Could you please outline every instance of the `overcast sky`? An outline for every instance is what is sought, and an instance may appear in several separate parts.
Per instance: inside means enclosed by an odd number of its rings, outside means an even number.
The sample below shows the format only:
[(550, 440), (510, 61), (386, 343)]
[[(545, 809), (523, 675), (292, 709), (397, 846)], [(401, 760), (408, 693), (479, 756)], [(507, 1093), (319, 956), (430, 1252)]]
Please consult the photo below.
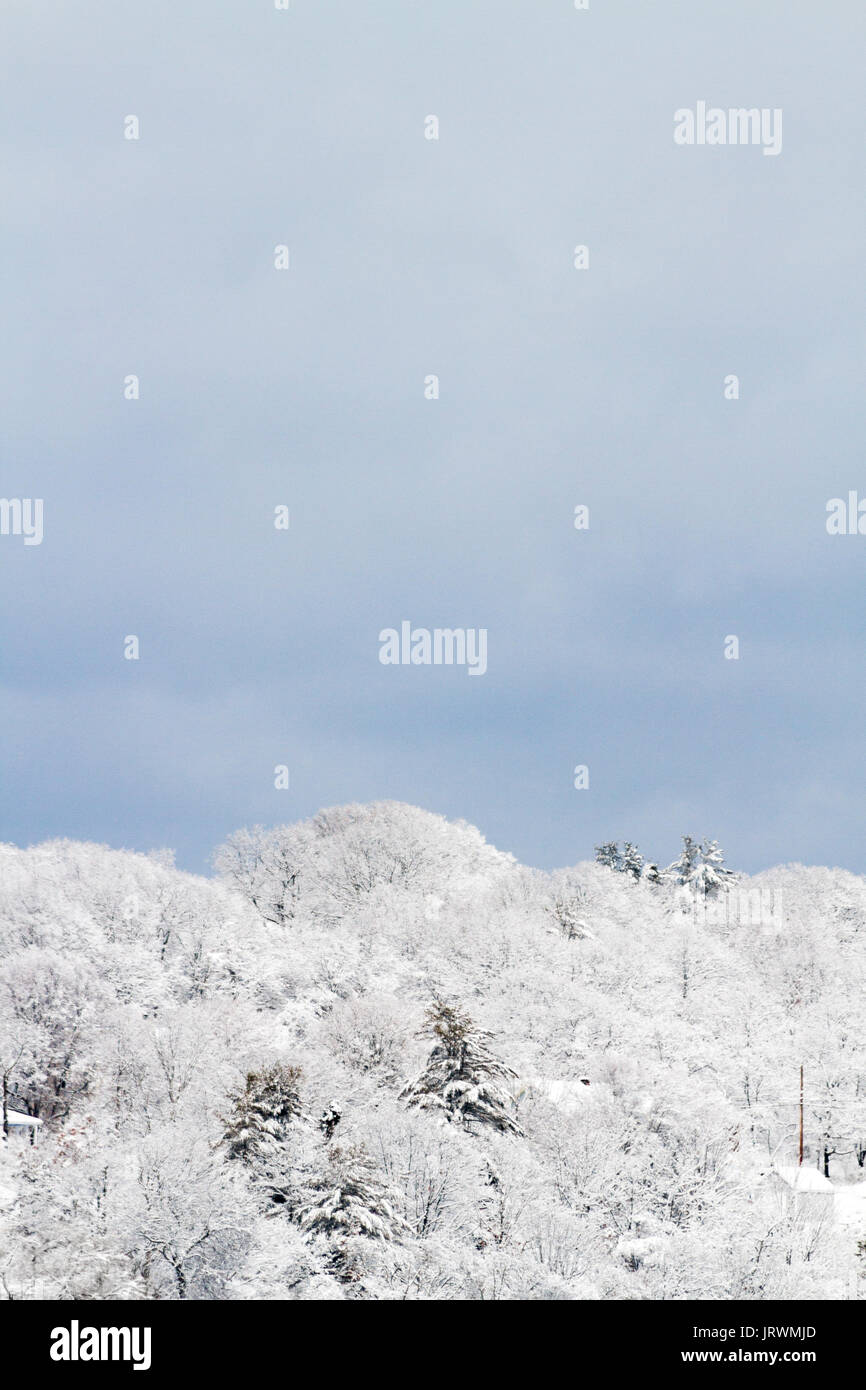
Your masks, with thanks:
[[(3, 839), (21, 844), (61, 835), (135, 848), (174, 847), (184, 868), (205, 869), (211, 849), (238, 825), (296, 820), (328, 804), (396, 797), (477, 824), (497, 846), (541, 867), (576, 862), (603, 838), (629, 838), (667, 862), (683, 832), (717, 837), (737, 869), (798, 860), (866, 869), (865, 537), (826, 534), (826, 501), (866, 487), (862, 427), (864, 250), (862, 74), (866, 13), (861, 1), (593, 0), (587, 13), (562, 0), (296, 0), (282, 13), (268, 0), (6, 0), (1, 21), (3, 153), (2, 496), (44, 498), (43, 544), (0, 535)], [(698, 104), (783, 110), (783, 151), (674, 144), (674, 112)], [(379, 630), (412, 625), (488, 629), (488, 670), (380, 665)], [(140, 375), (141, 400), (124, 400), (124, 377)], [(274, 530), (275, 505), (291, 507), (290, 531)], [(290, 246), (290, 270), (274, 270), (274, 245)], [(590, 506), (589, 531), (573, 529), (576, 504)], [(590, 247), (590, 269), (574, 270), (574, 245)], [(589, 766), (589, 790), (573, 789), (574, 765)], [(424, 399), (427, 374), (440, 376), (440, 400)], [(724, 399), (727, 374), (740, 376), (740, 400)], [(275, 765), (290, 767), (290, 789), (274, 789)], [(140, 637), (140, 660), (123, 659), (128, 634)], [(726, 635), (739, 636), (740, 660), (724, 659)], [(140, 140), (123, 139), (128, 114), (140, 118)], [(429, 114), (440, 119), (440, 140), (424, 139)]]

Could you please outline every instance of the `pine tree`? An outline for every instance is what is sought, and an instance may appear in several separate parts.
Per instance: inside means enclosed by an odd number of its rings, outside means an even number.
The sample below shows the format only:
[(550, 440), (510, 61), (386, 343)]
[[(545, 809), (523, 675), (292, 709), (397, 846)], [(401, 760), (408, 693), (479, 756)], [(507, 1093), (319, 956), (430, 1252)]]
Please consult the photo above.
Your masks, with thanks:
[(298, 1212), (299, 1225), (305, 1232), (338, 1240), (356, 1236), (388, 1240), (396, 1239), (407, 1227), (402, 1218), (394, 1211), (388, 1190), (375, 1164), (363, 1146), (342, 1147), (334, 1146), (328, 1150), (328, 1161), (326, 1169), (311, 1180), (308, 1198)]
[(662, 877), (656, 863), (652, 862), (648, 862), (644, 867), (643, 876), (644, 881), (652, 885), (657, 885), (662, 881)]
[(629, 842), (625, 842), (623, 850), (621, 866), (622, 870), (637, 880), (642, 876), (645, 859), (636, 846)]
[(683, 845), (680, 857), (665, 870), (665, 877), (672, 879), (678, 886), (690, 886), (699, 863), (700, 851), (698, 844), (690, 836), (686, 835), (683, 838)]
[(666, 876), (672, 878), (679, 885), (689, 888), (700, 898), (714, 897), (728, 881), (736, 876), (724, 866), (724, 857), (716, 841), (704, 839), (700, 844), (688, 836), (684, 836), (681, 857), (666, 870)]
[(615, 870), (619, 870), (623, 867), (618, 842), (606, 842), (595, 847), (595, 859), (597, 863)]
[(299, 1067), (277, 1063), (248, 1074), (244, 1088), (234, 1099), (222, 1141), (228, 1159), (241, 1162), (249, 1169), (252, 1179), (266, 1188), (272, 1201), (284, 1204), (288, 1199), (288, 1171), (290, 1164), (286, 1143), (292, 1123), (303, 1116), (299, 1087), (302, 1073)]
[(489, 1126), (503, 1133), (523, 1134), (511, 1113), (513, 1102), (506, 1086), (517, 1074), (493, 1056), (488, 1046), (491, 1035), (477, 1027), (469, 1016), (440, 999), (435, 1001), (426, 1014), (427, 1023), (437, 1041), (430, 1054), (427, 1065), (418, 1078), (404, 1087), (401, 1096), (412, 1107), (437, 1111), (447, 1120), (470, 1126)]
[(320, 1117), (319, 1122), (319, 1127), (323, 1134), (326, 1143), (330, 1143), (335, 1130), (341, 1119), (342, 1115), (341, 1109), (332, 1103), (325, 1108)]
[(736, 876), (724, 865), (724, 856), (716, 841), (706, 839), (701, 842), (700, 851), (700, 862), (692, 879), (697, 893), (705, 898), (715, 897)]

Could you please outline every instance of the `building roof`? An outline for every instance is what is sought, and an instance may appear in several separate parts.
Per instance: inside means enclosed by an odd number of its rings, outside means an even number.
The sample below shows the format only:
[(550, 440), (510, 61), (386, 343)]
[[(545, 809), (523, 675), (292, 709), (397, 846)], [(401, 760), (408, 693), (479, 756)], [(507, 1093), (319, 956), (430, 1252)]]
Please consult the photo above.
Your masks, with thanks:
[(10, 1126), (23, 1127), (37, 1127), (41, 1125), (42, 1121), (35, 1117), (8, 1109), (7, 1110), (7, 1121)]
[(835, 1190), (831, 1182), (816, 1168), (808, 1166), (778, 1167), (774, 1169), (775, 1174), (790, 1187), (796, 1191), (811, 1192), (831, 1193)]

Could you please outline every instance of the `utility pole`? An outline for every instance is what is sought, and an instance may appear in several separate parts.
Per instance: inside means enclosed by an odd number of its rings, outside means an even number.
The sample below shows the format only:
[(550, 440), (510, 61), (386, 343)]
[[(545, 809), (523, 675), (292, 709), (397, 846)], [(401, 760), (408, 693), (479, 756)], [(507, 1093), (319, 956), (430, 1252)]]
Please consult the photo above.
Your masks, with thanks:
[(804, 1068), (801, 1062), (800, 1071), (799, 1114), (799, 1162), (798, 1166), (802, 1166), (804, 1153)]

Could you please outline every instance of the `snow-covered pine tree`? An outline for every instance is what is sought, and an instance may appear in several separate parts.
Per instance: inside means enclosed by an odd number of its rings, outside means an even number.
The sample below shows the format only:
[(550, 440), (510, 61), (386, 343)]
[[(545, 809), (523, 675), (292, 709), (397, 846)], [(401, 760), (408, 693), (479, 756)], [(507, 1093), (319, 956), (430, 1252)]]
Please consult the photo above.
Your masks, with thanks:
[(662, 878), (657, 864), (653, 862), (647, 862), (644, 867), (642, 876), (644, 881), (652, 885), (656, 885), (660, 883)]
[(619, 870), (623, 867), (618, 842), (606, 842), (595, 847), (595, 859), (597, 863), (615, 870)]
[(699, 843), (689, 836), (684, 836), (681, 857), (665, 871), (665, 875), (681, 886), (688, 888), (699, 898), (713, 898), (735, 875), (724, 864), (724, 856), (716, 841), (705, 839)]
[(338, 1240), (356, 1236), (387, 1240), (397, 1239), (408, 1228), (391, 1203), (389, 1191), (374, 1162), (362, 1144), (344, 1148), (336, 1145), (328, 1150), (326, 1168), (311, 1179), (307, 1199), (298, 1211), (298, 1222), (305, 1232)]
[(271, 1200), (283, 1204), (287, 1199), (286, 1187), (288, 1163), (286, 1143), (291, 1123), (304, 1115), (299, 1090), (302, 1072), (299, 1067), (277, 1063), (263, 1067), (260, 1071), (248, 1073), (243, 1090), (235, 1096), (221, 1143), (228, 1159), (242, 1162), (250, 1171), (250, 1176), (268, 1189)]
[(505, 1085), (518, 1075), (493, 1055), (488, 1046), (491, 1035), (477, 1027), (471, 1018), (456, 1007), (438, 998), (428, 1009), (426, 1016), (428, 1027), (437, 1040), (423, 1072), (404, 1087), (401, 1096), (410, 1106), (439, 1112), (444, 1119), (469, 1126), (488, 1126), (500, 1132), (522, 1135), (522, 1131), (512, 1115), (513, 1101)]
[(716, 841), (704, 839), (701, 843), (699, 851), (700, 860), (692, 879), (696, 893), (705, 898), (712, 898), (725, 888), (730, 881), (735, 878), (735, 874), (725, 866), (723, 854)]
[(330, 1143), (335, 1130), (341, 1119), (342, 1115), (342, 1110), (331, 1102), (323, 1111), (319, 1119), (319, 1127), (322, 1132), (326, 1143)]
[(622, 871), (628, 873), (637, 880), (641, 877), (645, 861), (643, 856), (635, 845), (630, 842), (624, 842), (621, 865)]
[(680, 857), (665, 869), (665, 877), (671, 880), (679, 886), (690, 886), (700, 861), (700, 849), (698, 843), (690, 836), (684, 835)]

